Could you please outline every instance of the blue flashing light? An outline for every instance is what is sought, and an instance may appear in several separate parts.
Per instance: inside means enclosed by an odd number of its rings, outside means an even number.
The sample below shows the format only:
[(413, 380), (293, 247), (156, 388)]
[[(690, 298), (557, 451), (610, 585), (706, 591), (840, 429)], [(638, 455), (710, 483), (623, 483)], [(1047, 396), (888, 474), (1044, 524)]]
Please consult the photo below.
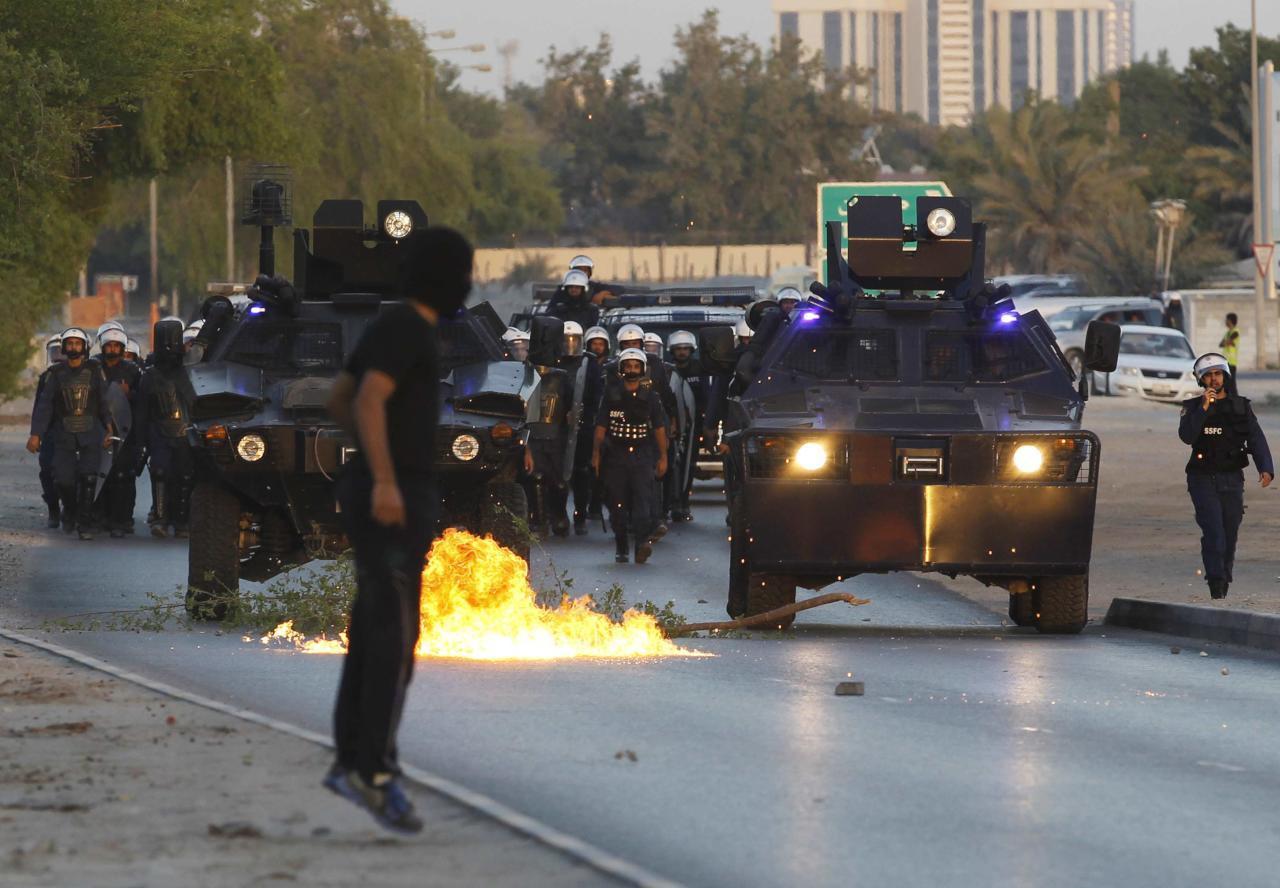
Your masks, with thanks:
[(249, 315), (256, 316), (264, 314), (267, 312), (268, 308), (264, 303), (255, 303), (250, 304), (247, 311)]
[(805, 322), (810, 322), (818, 320), (820, 316), (820, 312), (813, 310), (806, 310), (801, 315), (800, 321)]
[(1014, 323), (1019, 319), (1019, 313), (1015, 311), (1008, 311), (1002, 313), (999, 317), (999, 323), (1006, 325)]

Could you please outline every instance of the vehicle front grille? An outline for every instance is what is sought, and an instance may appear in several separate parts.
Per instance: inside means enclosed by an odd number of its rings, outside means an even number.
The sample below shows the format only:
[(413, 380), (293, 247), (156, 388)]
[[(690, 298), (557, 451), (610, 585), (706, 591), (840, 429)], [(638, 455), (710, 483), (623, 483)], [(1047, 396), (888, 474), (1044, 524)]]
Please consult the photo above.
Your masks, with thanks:
[(215, 394), (196, 398), (192, 405), (191, 412), (191, 418), (195, 421), (202, 421), (247, 413), (252, 411), (257, 403), (253, 399), (233, 394)]
[(1178, 379), (1182, 374), (1178, 371), (1153, 370), (1145, 368), (1141, 370), (1144, 377), (1159, 379)]

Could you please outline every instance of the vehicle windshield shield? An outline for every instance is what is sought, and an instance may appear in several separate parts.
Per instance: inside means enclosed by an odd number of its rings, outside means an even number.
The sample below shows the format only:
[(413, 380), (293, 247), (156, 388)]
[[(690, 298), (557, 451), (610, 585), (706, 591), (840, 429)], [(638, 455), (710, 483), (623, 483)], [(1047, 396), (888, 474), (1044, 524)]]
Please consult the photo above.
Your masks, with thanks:
[(1174, 333), (1125, 332), (1122, 336), (1120, 350), (1122, 354), (1141, 356), (1193, 359), (1195, 357), (1190, 345), (1184, 336)]
[(1046, 367), (1045, 360), (1022, 328), (1015, 326), (1007, 330), (963, 331), (930, 331), (926, 336), (923, 377), (926, 382), (1003, 382), (1043, 371)]
[(341, 324), (306, 321), (293, 321), (251, 320), (242, 324), (221, 359), (275, 372), (296, 372), (339, 371), (343, 365), (343, 343)]
[(443, 321), (438, 324), (439, 362), (440, 379), (444, 378), (455, 369), (468, 364), (500, 359), (496, 342), (492, 349), (488, 348), (476, 326), (464, 320), (458, 321)]
[(779, 363), (782, 368), (826, 380), (897, 380), (898, 374), (897, 332), (889, 329), (832, 329), (814, 328), (799, 331), (791, 340)]

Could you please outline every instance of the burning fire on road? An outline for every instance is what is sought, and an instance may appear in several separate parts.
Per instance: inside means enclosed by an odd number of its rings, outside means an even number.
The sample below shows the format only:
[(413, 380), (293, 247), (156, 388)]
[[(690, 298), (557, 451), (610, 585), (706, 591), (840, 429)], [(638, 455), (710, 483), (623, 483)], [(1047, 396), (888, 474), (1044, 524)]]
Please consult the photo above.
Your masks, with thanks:
[[(547, 660), (567, 658), (626, 658), (710, 655), (684, 649), (667, 639), (652, 616), (630, 610), (619, 624), (591, 609), (589, 597), (567, 598), (556, 609), (538, 606), (525, 561), (487, 537), (482, 538), (462, 530), (449, 529), (433, 544), (423, 576), (417, 657), (450, 657), (483, 660)], [(347, 649), (345, 633), (337, 639), (304, 637), (286, 621), (260, 640), (264, 645), (286, 644), (306, 653), (342, 653)]]

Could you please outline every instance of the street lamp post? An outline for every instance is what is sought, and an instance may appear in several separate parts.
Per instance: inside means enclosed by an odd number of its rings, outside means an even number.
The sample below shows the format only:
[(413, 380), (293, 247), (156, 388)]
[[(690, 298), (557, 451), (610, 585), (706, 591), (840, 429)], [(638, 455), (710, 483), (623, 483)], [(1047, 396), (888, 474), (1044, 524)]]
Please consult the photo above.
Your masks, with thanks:
[(1184, 220), (1186, 212), (1186, 204), (1183, 200), (1165, 199), (1152, 202), (1150, 206), (1151, 213), (1156, 222), (1158, 233), (1155, 266), (1155, 278), (1163, 290), (1168, 290), (1170, 284), (1172, 260), (1177, 230)]
[[(1258, 82), (1257, 12), (1255, 0), (1251, 0), (1251, 50), (1249, 76), (1250, 80), (1251, 131), (1252, 161), (1252, 195), (1253, 243), (1259, 243), (1261, 235), (1267, 228), (1262, 217), (1262, 161), (1260, 149), (1261, 131), (1259, 116)], [(1259, 263), (1255, 261), (1255, 319), (1256, 341), (1255, 370), (1264, 370), (1266, 366), (1266, 353), (1268, 322), (1267, 317), (1267, 275)]]

